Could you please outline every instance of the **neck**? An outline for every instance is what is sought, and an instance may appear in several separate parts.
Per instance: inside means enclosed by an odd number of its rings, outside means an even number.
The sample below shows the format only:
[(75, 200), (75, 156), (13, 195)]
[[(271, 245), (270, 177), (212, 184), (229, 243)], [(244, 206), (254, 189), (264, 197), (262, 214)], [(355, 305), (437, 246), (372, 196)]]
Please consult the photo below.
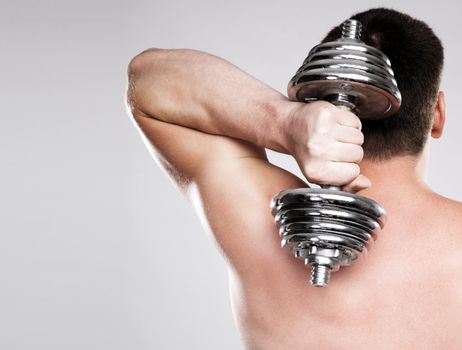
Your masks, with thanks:
[(363, 160), (360, 165), (361, 173), (371, 179), (372, 185), (369, 189), (363, 191), (359, 194), (374, 198), (387, 198), (391, 196), (396, 197), (398, 193), (401, 196), (408, 194), (414, 195), (418, 192), (428, 192), (429, 189), (425, 183), (425, 171), (427, 158), (425, 153), (418, 157), (412, 156), (405, 156), (395, 157), (389, 160), (377, 162), (377, 161)]
[(358, 194), (372, 199), (379, 203), (386, 210), (387, 216), (385, 230), (387, 230), (387, 239), (381, 241), (389, 243), (382, 243), (382, 250), (385, 254), (390, 251), (384, 247), (388, 246), (394, 252), (396, 247), (401, 245), (406, 236), (411, 240), (415, 240), (415, 235), (411, 234), (403, 235), (403, 232), (414, 232), (412, 226), (420, 225), (415, 218), (425, 218), (431, 210), (428, 205), (433, 202), (431, 197), (435, 196), (425, 183), (426, 163), (429, 154), (425, 152), (417, 157), (395, 157), (389, 160), (380, 162), (375, 162), (364, 160), (360, 164), (361, 172), (371, 180), (372, 186), (365, 190), (359, 192)]

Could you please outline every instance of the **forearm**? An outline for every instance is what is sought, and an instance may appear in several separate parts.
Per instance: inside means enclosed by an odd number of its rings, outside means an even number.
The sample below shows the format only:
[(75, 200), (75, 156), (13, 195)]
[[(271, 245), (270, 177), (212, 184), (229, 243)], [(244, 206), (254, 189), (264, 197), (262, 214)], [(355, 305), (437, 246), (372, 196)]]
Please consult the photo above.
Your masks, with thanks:
[(129, 102), (134, 111), (166, 122), (195, 129), (212, 134), (223, 135), (240, 139), (281, 152), (288, 153), (287, 120), (291, 110), (298, 102), (291, 102), (284, 96), (223, 59), (202, 52), (190, 50), (149, 50), (133, 58), (129, 68)]

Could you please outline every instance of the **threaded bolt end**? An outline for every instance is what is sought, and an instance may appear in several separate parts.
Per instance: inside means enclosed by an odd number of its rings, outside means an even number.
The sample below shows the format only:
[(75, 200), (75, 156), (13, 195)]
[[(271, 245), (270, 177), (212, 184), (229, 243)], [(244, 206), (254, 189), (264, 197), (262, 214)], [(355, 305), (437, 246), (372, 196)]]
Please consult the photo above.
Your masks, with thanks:
[(311, 279), (311, 285), (317, 287), (327, 287), (329, 281), (331, 269), (329, 266), (314, 264), (313, 266), (312, 264)]
[(362, 23), (356, 20), (350, 19), (343, 23), (342, 32), (342, 38), (347, 39), (345, 38), (360, 40), (361, 35)]

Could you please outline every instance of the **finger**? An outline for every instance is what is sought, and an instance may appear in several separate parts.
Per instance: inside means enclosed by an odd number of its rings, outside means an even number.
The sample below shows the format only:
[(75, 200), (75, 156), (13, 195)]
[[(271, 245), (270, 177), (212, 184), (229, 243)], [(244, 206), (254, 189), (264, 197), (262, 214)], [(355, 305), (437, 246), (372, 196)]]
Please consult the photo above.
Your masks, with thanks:
[(343, 186), (342, 189), (344, 191), (356, 193), (371, 186), (371, 181), (365, 176), (360, 174), (360, 175), (353, 180), (353, 181), (348, 184)]
[(339, 110), (336, 114), (337, 116), (337, 120), (338, 124), (345, 126), (348, 126), (356, 129), (361, 130), (362, 126), (360, 119), (354, 114), (350, 112), (344, 111)]
[(364, 141), (364, 137), (363, 133), (359, 130), (355, 128), (341, 125), (337, 125), (337, 127), (333, 130), (332, 134), (335, 139), (340, 142), (356, 144), (361, 146), (362, 145)]
[(359, 175), (360, 171), (359, 165), (354, 163), (342, 162), (329, 162), (324, 164), (323, 164), (322, 168), (318, 168), (317, 173), (316, 171), (310, 179), (308, 176), (308, 180), (318, 184), (328, 184), (336, 186), (342, 186), (351, 182)]
[(336, 142), (330, 146), (328, 151), (328, 155), (332, 161), (337, 162), (359, 163), (362, 159), (364, 154), (361, 146), (355, 144)]

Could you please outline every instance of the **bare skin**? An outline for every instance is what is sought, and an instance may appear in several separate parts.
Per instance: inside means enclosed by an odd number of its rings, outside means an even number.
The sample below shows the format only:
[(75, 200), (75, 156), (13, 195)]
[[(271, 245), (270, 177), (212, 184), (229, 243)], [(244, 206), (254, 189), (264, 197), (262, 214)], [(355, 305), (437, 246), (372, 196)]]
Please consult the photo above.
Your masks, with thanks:
[[(335, 122), (320, 125), (310, 124), (319, 114), (317, 107), (305, 107), (285, 100), (274, 91), (220, 60), (197, 52), (148, 51), (136, 57), (130, 65), (129, 101), (133, 115), (154, 155), (188, 197), (203, 220), (204, 227), (211, 232), (229, 265), (232, 302), (236, 320), (246, 348), (255, 350), (318, 349), (462, 349), (462, 204), (436, 194), (427, 187), (423, 181), (427, 149), (418, 156), (396, 157), (386, 162), (376, 163), (363, 160), (359, 153), (349, 159), (361, 143), (355, 130), (360, 130), (353, 117), (334, 110), (323, 111), (321, 121), (332, 117)], [(306, 187), (306, 183), (292, 174), (268, 162), (263, 147), (291, 154), (295, 157), (307, 178), (317, 183), (335, 183), (379, 201), (387, 209), (389, 221), (368, 256), (334, 274), (328, 288), (318, 289), (309, 286), (307, 269), (280, 247), (280, 241), (269, 208), (270, 199), (280, 191), (291, 188)], [(310, 116), (306, 133), (299, 133), (296, 139), (287, 136), (284, 117), (278, 125), (278, 115), (297, 119), (300, 111)], [(224, 82), (224, 88), (209, 88), (205, 77), (202, 85), (192, 84), (203, 70), (213, 70), (216, 64), (223, 72), (216, 80)], [(441, 93), (435, 106), (435, 115), (431, 136), (438, 138), (442, 133), (445, 116), (444, 99)], [(193, 89), (174, 87), (175, 75), (179, 73), (186, 85), (200, 86), (207, 98), (202, 102)], [(325, 130), (340, 135), (321, 147), (316, 141), (318, 136), (326, 142)], [(278, 109), (257, 103), (260, 98), (277, 101)], [(254, 95), (251, 103), (237, 95)], [(233, 104), (224, 103), (219, 94), (229, 97)], [(180, 70), (185, 66), (198, 74), (189, 73)], [(360, 165), (357, 171), (347, 165)], [(332, 150), (319, 153), (319, 148)], [(334, 169), (338, 162), (346, 164)], [(238, 91), (233, 88), (233, 84), (242, 88)], [(271, 123), (264, 119), (272, 115)], [(225, 104), (222, 111), (217, 106)]]

